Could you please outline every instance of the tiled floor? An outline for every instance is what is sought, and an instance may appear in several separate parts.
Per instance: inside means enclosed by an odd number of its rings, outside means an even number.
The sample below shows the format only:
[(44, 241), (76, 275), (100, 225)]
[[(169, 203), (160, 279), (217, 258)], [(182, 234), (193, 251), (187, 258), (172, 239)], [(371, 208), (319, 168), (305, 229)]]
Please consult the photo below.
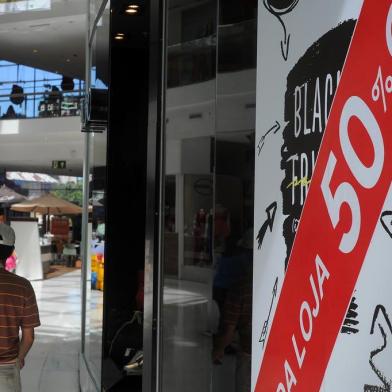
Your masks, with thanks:
[(35, 290), (39, 307), (42, 326), (36, 329), (36, 339), (33, 347), (27, 357), (25, 366), (21, 373), (23, 392), (79, 392), (78, 368), (80, 341), (81, 307), (80, 295), (81, 291), (80, 284), (80, 271), (76, 271), (58, 277), (32, 283)]

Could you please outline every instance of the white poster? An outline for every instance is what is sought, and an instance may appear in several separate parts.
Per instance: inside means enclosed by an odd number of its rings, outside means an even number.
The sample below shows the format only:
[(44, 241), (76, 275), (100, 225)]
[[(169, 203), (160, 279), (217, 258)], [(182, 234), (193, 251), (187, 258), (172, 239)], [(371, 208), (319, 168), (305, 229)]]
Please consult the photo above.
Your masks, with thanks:
[(15, 243), (15, 249), (18, 260), (16, 271), (17, 274), (29, 280), (43, 280), (43, 271), (39, 238), (38, 224), (37, 221), (11, 221), (11, 227), (14, 229), (16, 238)]
[[(392, 196), (389, 161), (389, 137), (383, 124), (388, 124), (392, 111), (392, 98), (392, 67), (383, 66), (383, 61), (392, 57), (392, 1), (350, 0), (259, 0), (258, 35), (256, 146), (254, 278), (253, 291), (252, 386), (252, 391), (392, 391), (392, 294), (390, 280), (392, 273)], [(316, 242), (322, 244), (320, 251), (312, 261), (311, 274), (303, 274), (298, 261), (292, 265), (291, 258), (307, 257)], [(339, 330), (333, 329), (326, 321), (333, 315), (339, 324)], [(335, 93), (344, 87), (341, 97), (343, 104), (333, 102)], [(336, 128), (331, 125), (329, 114), (337, 112)], [(328, 237), (320, 226), (329, 226), (325, 229), (337, 235)], [(303, 210), (309, 210), (306, 222), (300, 219)], [(305, 203), (309, 190), (315, 201)], [(324, 157), (316, 162), (321, 144)], [(273, 329), (282, 330), (281, 341), (277, 332), (271, 338)], [(369, 26), (374, 27), (374, 33), (364, 34)], [(277, 317), (279, 306), (287, 312)], [(297, 232), (302, 230), (301, 236), (293, 245)], [(304, 295), (298, 303), (296, 298), (302, 290)], [(353, 57), (349, 65), (346, 59), (349, 53)], [(312, 185), (313, 172), (319, 174)], [(323, 139), (326, 128), (331, 135)], [(359, 261), (349, 265), (350, 257)], [(361, 65), (355, 73), (355, 61)], [(293, 247), (302, 248), (291, 254)], [(374, 193), (378, 201), (372, 204)], [(372, 63), (364, 67), (371, 57)], [(283, 287), (286, 298), (281, 297)], [(358, 55), (363, 47), (362, 58)]]

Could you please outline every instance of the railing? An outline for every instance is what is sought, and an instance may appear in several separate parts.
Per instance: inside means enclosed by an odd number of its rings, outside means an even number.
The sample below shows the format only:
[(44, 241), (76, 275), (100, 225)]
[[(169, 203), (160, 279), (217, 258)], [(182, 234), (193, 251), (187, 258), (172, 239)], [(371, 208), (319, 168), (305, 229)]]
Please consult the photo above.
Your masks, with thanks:
[(70, 92), (58, 91), (51, 91), (31, 93), (0, 95), (0, 120), (9, 119), (46, 118), (53, 117), (80, 116), (80, 102), (84, 92), (83, 90), (75, 90)]
[[(237, 23), (226, 25), (219, 25), (218, 36), (214, 34), (186, 42), (182, 42), (168, 46), (167, 51), (168, 66), (167, 64), (168, 75), (167, 80), (168, 88), (173, 88), (203, 82), (214, 79), (217, 73), (223, 73), (236, 72), (256, 68), (257, 38), (257, 23), (255, 18)], [(218, 70), (216, 66), (216, 52), (218, 49)]]

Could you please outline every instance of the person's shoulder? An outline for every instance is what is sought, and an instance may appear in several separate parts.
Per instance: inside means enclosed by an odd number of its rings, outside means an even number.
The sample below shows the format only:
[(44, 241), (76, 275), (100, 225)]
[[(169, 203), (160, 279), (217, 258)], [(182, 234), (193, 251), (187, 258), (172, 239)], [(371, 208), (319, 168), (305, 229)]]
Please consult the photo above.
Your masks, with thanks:
[(30, 288), (32, 287), (31, 282), (27, 279), (21, 276), (14, 274), (9, 274), (12, 276), (16, 283), (20, 285), (25, 287), (26, 288)]

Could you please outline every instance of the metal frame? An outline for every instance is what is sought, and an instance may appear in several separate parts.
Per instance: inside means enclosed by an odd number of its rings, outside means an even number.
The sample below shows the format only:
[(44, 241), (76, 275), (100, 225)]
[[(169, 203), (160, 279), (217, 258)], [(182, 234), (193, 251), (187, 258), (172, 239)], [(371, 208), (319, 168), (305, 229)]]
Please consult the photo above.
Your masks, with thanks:
[[(83, 182), (83, 203), (82, 226), (82, 238), (81, 255), (82, 259), (81, 284), (81, 298), (82, 304), (81, 327), (81, 356), (87, 369), (88, 375), (97, 389), (100, 390), (100, 386), (97, 385), (90, 368), (88, 360), (85, 356), (85, 348), (86, 342), (85, 338), (86, 330), (87, 291), (87, 284), (89, 245), (88, 236), (89, 238), (88, 226), (89, 187), (90, 162), (91, 142), (91, 133), (85, 133), (84, 142)], [(86, 21), (87, 30), (85, 44), (86, 49), (85, 78), (85, 95), (88, 95), (91, 82), (90, 77), (91, 61), (92, 37), (96, 30), (96, 25), (101, 17), (109, 0), (103, 0), (98, 13), (94, 21), (93, 29), (90, 32), (90, 4), (92, 0), (87, 0)]]
[(150, 0), (150, 68), (149, 81), (150, 85), (149, 94), (148, 143), (147, 160), (147, 187), (145, 257), (144, 321), (144, 337), (143, 345), (144, 357), (143, 380), (143, 392), (160, 392), (161, 334), (161, 317), (160, 313), (162, 301), (162, 246), (163, 220), (162, 207), (164, 203), (163, 185), (164, 179), (164, 130), (166, 71), (166, 0)]
[[(81, 279), (81, 296), (82, 306), (81, 313), (81, 353), (84, 357), (85, 349), (86, 316), (87, 286), (87, 271), (88, 243), (88, 220), (89, 188), (90, 155), (90, 135), (85, 133), (84, 142), (83, 178), (83, 205), (82, 220), (81, 247), (80, 251), (82, 260)], [(90, 44), (89, 46), (90, 15), (89, 11), (90, 7), (90, 0), (87, 1), (86, 16), (86, 22), (87, 30), (85, 42), (85, 59), (86, 57), (85, 66), (85, 93), (87, 93), (90, 82)]]
[[(144, 349), (143, 392), (160, 392), (160, 345), (161, 339), (160, 332), (161, 328), (160, 313), (162, 298), (162, 273), (161, 269), (163, 221), (162, 207), (164, 202), (164, 131), (166, 74), (166, 0), (150, 0), (150, 53), (148, 134), (146, 202), (145, 268), (144, 331), (143, 345)], [(88, 182), (90, 166), (90, 156), (91, 134), (85, 133), (84, 184), (84, 206), (82, 228), (82, 239), (83, 245), (81, 250), (84, 260), (88, 252)], [(96, 25), (106, 7), (108, 0), (103, 1), (95, 18), (93, 26), (90, 31), (90, 0), (88, 0), (87, 11), (86, 60), (86, 96), (90, 83), (91, 46)], [(87, 265), (83, 262), (82, 276), (82, 355), (84, 362), (91, 377), (88, 361), (85, 357), (86, 307), (87, 289), (86, 284), (87, 272)]]

